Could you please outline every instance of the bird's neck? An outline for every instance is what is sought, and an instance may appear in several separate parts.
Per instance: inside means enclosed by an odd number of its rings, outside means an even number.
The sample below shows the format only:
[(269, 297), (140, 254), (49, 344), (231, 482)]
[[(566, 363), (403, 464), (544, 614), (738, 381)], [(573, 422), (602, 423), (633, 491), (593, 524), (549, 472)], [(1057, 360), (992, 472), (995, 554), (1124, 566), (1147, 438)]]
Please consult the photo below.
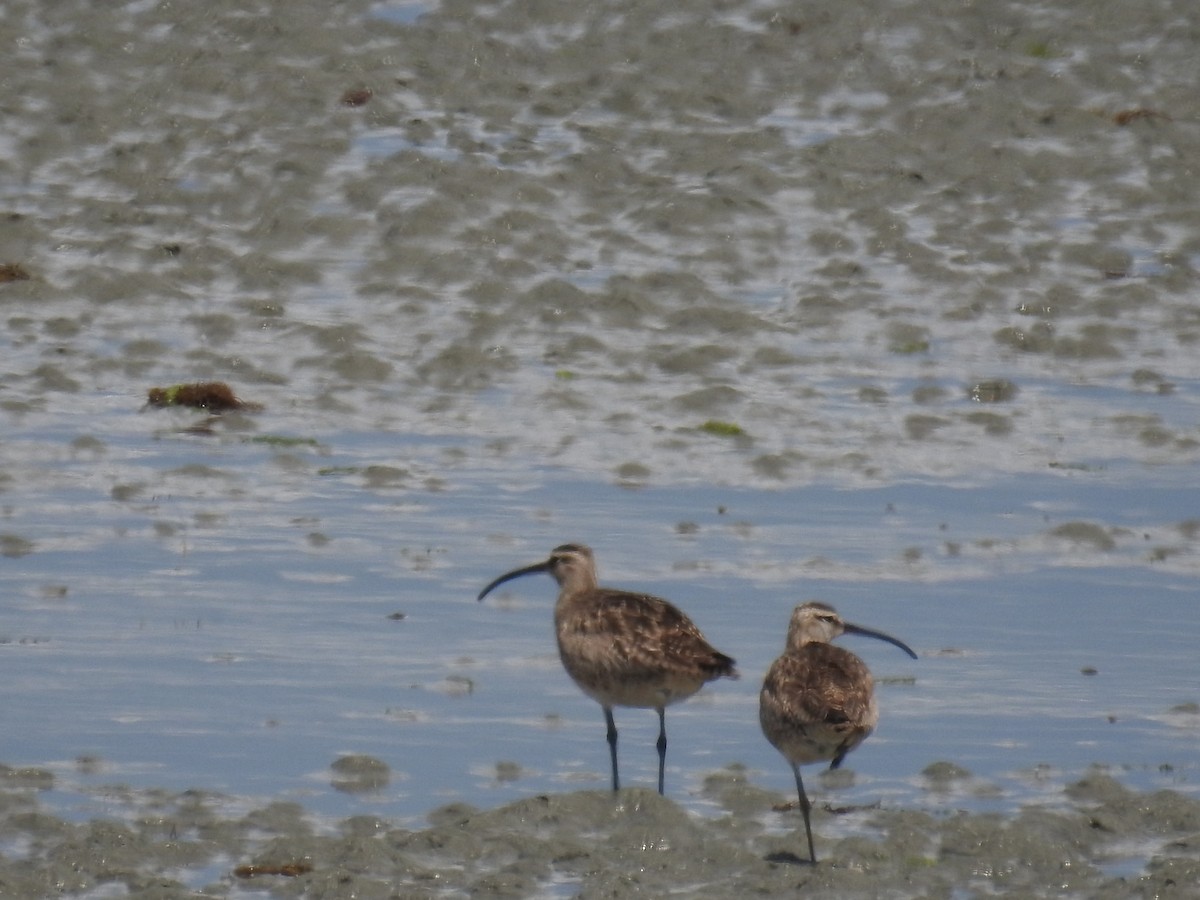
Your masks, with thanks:
[(598, 587), (597, 580), (586, 573), (579, 573), (566, 578), (559, 582), (559, 595), (560, 599), (593, 590)]

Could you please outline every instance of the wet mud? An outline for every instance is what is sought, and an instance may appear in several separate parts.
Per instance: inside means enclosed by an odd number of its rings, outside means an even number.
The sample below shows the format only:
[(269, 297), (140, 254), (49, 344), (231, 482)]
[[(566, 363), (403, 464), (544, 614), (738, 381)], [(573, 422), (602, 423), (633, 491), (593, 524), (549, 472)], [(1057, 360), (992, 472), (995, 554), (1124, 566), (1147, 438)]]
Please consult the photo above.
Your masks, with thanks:
[[(1200, 876), (1200, 801), (1166, 791), (1139, 795), (1100, 771), (1071, 784), (1054, 803), (1002, 816), (953, 809), (913, 811), (885, 807), (852, 812), (833, 839), (824, 834), (845, 811), (814, 806), (820, 860), (815, 867), (797, 855), (804, 841), (796, 810), (775, 811), (780, 797), (755, 787), (734, 767), (710, 774), (702, 788), (714, 811), (703, 818), (644, 788), (538, 795), (490, 810), (459, 803), (433, 810), (425, 827), (404, 828), (369, 815), (320, 824), (291, 802), (239, 810), (234, 799), (194, 790), (180, 794), (109, 788), (104, 796), (117, 815), (73, 823), (45, 811), (37, 800), (38, 772), (7, 769), (0, 797), (0, 893), (13, 898), (73, 894), (159, 898), (254, 896), (320, 898), (551, 897), (772, 896), (957, 898), (1009, 894), (1031, 897), (1191, 897)], [(1126, 873), (1129, 855), (1150, 850), (1145, 871)]]
[[(592, 9), (448, 0), (422, 8), (360, 2), (337, 4), (132, 5), (115, 16), (80, 3), (13, 3), (0, 26), (8, 128), (0, 161), (0, 262), (21, 278), (1, 285), (10, 333), (23, 352), (2, 373), (10, 413), (38, 412), (56, 395), (106, 391), (140, 395), (155, 384), (225, 378), (271, 407), (324, 411), (344, 425), (492, 435), (497, 456), (549, 460), (634, 486), (680, 478), (788, 486), (827, 476), (873, 482), (914, 474), (977, 477), (978, 445), (991, 472), (1119, 457), (1161, 464), (1200, 459), (1200, 440), (1171, 403), (1145, 409), (1147, 394), (1196, 379), (1194, 298), (1200, 259), (1193, 168), (1200, 140), (1195, 41), (1187, 2), (989, 5), (868, 3), (857, 7), (628, 3)], [(1111, 388), (1104, 403), (1078, 386)]]
[[(491, 466), (497, 482), (548, 467), (632, 489), (679, 482), (783, 488), (826, 482), (880, 485), (925, 477), (940, 484), (1121, 470), (1188, 471), (1200, 458), (1195, 385), (1200, 384), (1200, 220), (1195, 163), (1200, 157), (1200, 40), (1192, 1), (979, 3), (505, 3), (446, 0), (410, 14), (372, 2), (53, 3), (13, 0), (0, 19), (0, 315), (7, 336), (0, 371), (0, 489), (4, 495), (3, 562), (32, 566), (22, 597), (82, 596), (99, 556), (115, 564), (186, 534), (180, 559), (241, 536), (226, 508), (169, 504), (215, 494), (268, 510), (271, 539), (296, 522), (309, 541), (272, 574), (330, 540), (311, 510), (271, 505), (339, 477), (371, 496), (409, 491), (421, 501)], [(541, 794), (495, 808), (439, 807), (417, 828), (365, 815), (329, 824), (294, 803), (110, 786), (77, 818), (45, 797), (55, 778), (35, 766), (0, 772), (0, 896), (559, 897), (705, 896), (954, 897), (991, 896), (1186, 897), (1200, 881), (1200, 802), (1181, 792), (1134, 793), (1100, 770), (1013, 814), (985, 814), (936, 802), (944, 785), (967, 776), (953, 760), (929, 769), (930, 803), (830, 814), (816, 797), (817, 868), (798, 862), (803, 826), (736, 768), (705, 780), (706, 817), (643, 790)], [(219, 380), (263, 406), (262, 415), (227, 415), (189, 436), (265, 439), (280, 455), (257, 468), (229, 461), (217, 440), (194, 460), (148, 455), (187, 410), (136, 412), (154, 386)], [(1200, 537), (1194, 518), (1119, 529), (1100, 511), (1013, 538), (1013, 545), (1130, 557), (1195, 578)], [(387, 769), (350, 755), (337, 765), (335, 790), (358, 796), (389, 788)], [(388, 437), (371, 459), (309, 459), (354, 431)], [(437, 463), (395, 457), (393, 435), (445, 441)], [(503, 509), (444, 529), (457, 535), (485, 521), (509, 539), (529, 522)], [(404, 539), (416, 549), (439, 545), (423, 520)], [(39, 630), (4, 641), (5, 652), (52, 641)], [(463, 585), (483, 536), (452, 561)], [(185, 673), (177, 707), (207, 703)], [(118, 586), (148, 576), (107, 568)], [(70, 530), (90, 517), (100, 538)], [(463, 677), (444, 696), (471, 692)]]

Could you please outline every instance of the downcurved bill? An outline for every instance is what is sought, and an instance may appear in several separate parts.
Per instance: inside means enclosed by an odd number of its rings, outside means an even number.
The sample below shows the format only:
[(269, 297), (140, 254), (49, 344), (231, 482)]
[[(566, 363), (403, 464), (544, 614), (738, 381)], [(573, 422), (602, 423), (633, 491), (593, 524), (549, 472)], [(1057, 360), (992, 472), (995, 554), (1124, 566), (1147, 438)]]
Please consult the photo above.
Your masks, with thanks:
[(912, 659), (918, 659), (917, 655), (910, 647), (900, 640), (881, 632), (871, 629), (849, 623), (843, 623), (844, 633), (861, 635), (874, 638), (891, 644), (899, 648), (909, 655)]
[(552, 560), (547, 561), (520, 568), (501, 575), (488, 584), (478, 595), (477, 600), (482, 601), (493, 589), (506, 582), (526, 575), (545, 572), (551, 568)]

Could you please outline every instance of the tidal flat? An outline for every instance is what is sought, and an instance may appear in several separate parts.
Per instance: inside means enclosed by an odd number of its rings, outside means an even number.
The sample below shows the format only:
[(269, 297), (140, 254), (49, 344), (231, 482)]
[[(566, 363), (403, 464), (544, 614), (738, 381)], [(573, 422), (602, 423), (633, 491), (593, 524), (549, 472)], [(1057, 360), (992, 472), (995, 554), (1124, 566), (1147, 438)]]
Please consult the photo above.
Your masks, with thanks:
[[(1095, 772), (1070, 785), (1054, 807), (1027, 807), (1012, 817), (947, 809), (938, 814), (887, 808), (853, 811), (854, 833), (832, 840), (819, 838), (823, 860), (814, 866), (797, 856), (804, 830), (765, 827), (766, 819), (790, 814), (772, 809), (779, 798), (752, 785), (736, 766), (706, 776), (703, 789), (718, 811), (700, 818), (649, 789), (597, 790), (533, 796), (485, 811), (460, 802), (433, 810), (423, 828), (402, 828), (372, 815), (321, 824), (292, 802), (240, 809), (237, 799), (201, 792), (112, 791), (109, 799), (121, 817), (70, 823), (42, 809), (30, 784), (49, 774), (5, 769), (0, 827), (6, 851), (0, 859), (0, 888), (11, 897), (58, 896), (162, 898), (236, 897), (375, 898), (499, 897), (782, 896), (798, 891), (819, 897), (958, 897), (1016, 893), (1028, 897), (1188, 897), (1200, 877), (1200, 802), (1169, 791), (1134, 793), (1106, 774)], [(1153, 850), (1153, 862), (1141, 873), (1124, 872), (1122, 863), (1132, 845)], [(817, 830), (847, 812), (816, 805)]]
[[(128, 3), (10, 1), (0, 22), (0, 320), (0, 679), (6, 686), (0, 893), (22, 896), (639, 896), (806, 892), (831, 896), (1168, 896), (1195, 888), (1200, 719), (1194, 592), (1200, 570), (1200, 312), (1200, 37), (1191, 0), (866, 3), (430, 1)], [(528, 582), (476, 603), (483, 584), (568, 540), (595, 548), (603, 584), (662, 595), (681, 606), (744, 673), (671, 710), (666, 799), (652, 795), (654, 716), (619, 710), (626, 792), (610, 797), (602, 717), (561, 672), (551, 628), (552, 584)], [(848, 641), (879, 681), (880, 725), (838, 778), (813, 779), (820, 867), (800, 865), (789, 771), (757, 729), (756, 693), (796, 603), (812, 598), (913, 645), (916, 661)], [(225, 382), (243, 403), (221, 412), (148, 404), (151, 392), (196, 382)]]

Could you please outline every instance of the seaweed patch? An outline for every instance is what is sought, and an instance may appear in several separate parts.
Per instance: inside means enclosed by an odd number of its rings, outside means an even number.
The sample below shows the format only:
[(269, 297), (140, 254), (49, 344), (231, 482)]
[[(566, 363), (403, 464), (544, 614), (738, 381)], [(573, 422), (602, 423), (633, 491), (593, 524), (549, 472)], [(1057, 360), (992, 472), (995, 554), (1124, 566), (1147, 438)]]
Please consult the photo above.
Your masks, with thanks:
[(164, 388), (159, 387), (151, 388), (148, 392), (148, 405), (161, 408), (172, 407), (186, 407), (218, 412), (230, 410), (255, 410), (261, 408), (254, 404), (246, 403), (238, 398), (225, 382), (201, 382), (172, 385)]

